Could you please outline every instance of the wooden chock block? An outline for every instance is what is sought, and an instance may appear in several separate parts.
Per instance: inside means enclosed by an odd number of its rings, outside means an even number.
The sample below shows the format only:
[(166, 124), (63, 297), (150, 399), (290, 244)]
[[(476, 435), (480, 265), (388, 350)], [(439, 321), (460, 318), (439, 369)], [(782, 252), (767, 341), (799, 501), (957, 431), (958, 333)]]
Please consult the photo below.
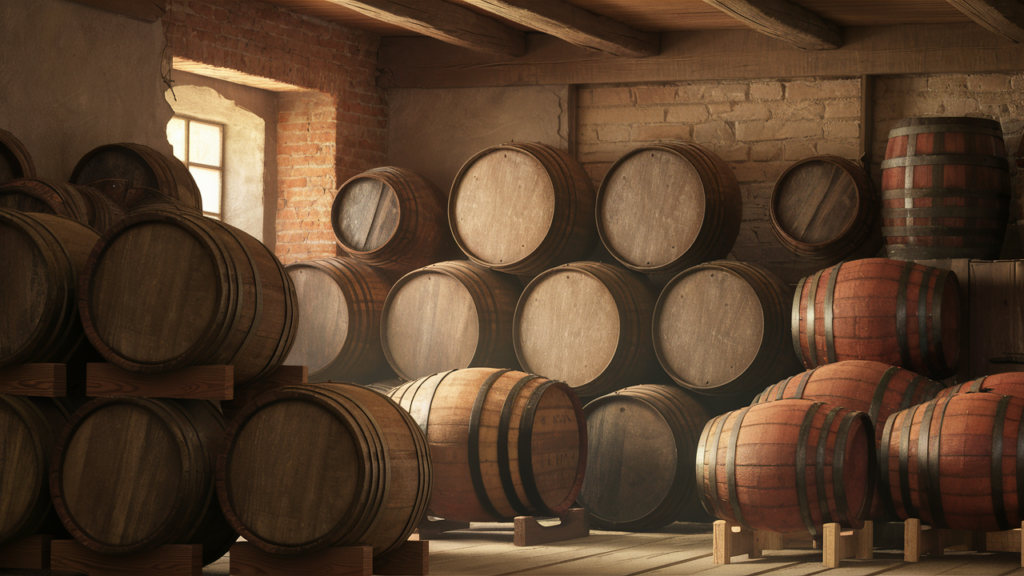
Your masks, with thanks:
[(470, 528), (470, 522), (454, 521), (441, 519), (437, 520), (430, 520), (425, 518), (417, 527), (416, 532), (421, 540), (427, 540), (440, 534), (456, 530), (464, 530)]
[(781, 542), (777, 542), (772, 538), (755, 539), (755, 533), (730, 522), (719, 520), (713, 523), (713, 563), (718, 564), (729, 564), (732, 557), (747, 554), (749, 558), (760, 558), (762, 550), (759, 546), (765, 543), (781, 546)]
[(429, 541), (408, 541), (392, 552), (373, 558), (373, 574), (385, 576), (426, 576), (429, 572)]
[(589, 536), (589, 516), (584, 508), (570, 508), (561, 519), (560, 525), (552, 526), (541, 526), (533, 516), (522, 516), (514, 518), (514, 546), (533, 546), (575, 539)]
[(234, 395), (234, 366), (228, 365), (193, 366), (172, 372), (156, 374), (145, 374), (129, 372), (109, 363), (89, 363), (87, 367), (86, 382), (86, 395), (92, 397), (115, 396), (134, 396), (162, 398), (220, 400), (231, 400)]
[(56, 397), (63, 397), (67, 395), (67, 368), (65, 364), (59, 363), (36, 363), (14, 366), (0, 369), (0, 393), (23, 396)]
[(1020, 554), (1021, 560), (1021, 566), (1024, 567), (1024, 522), (1022, 522), (1022, 528), (1005, 531), (984, 533), (984, 550), (990, 552), (1012, 552)]
[(51, 566), (51, 535), (35, 535), (0, 544), (0, 569), (18, 569), (49, 570)]
[(51, 569), (55, 571), (61, 570), (83, 572), (93, 576), (136, 576), (142, 574), (153, 576), (202, 576), (202, 545), (166, 545), (149, 552), (128, 556), (114, 556), (97, 553), (74, 540), (54, 540), (51, 546)]
[(305, 575), (326, 576), (371, 576), (373, 569), (372, 546), (358, 546), (330, 548), (309, 554), (292, 556), (282, 556), (265, 553), (249, 543), (237, 543), (230, 548), (230, 575), (235, 576), (301, 576)]
[(873, 559), (873, 525), (872, 521), (866, 521), (862, 529), (843, 531), (838, 523), (828, 523), (823, 525), (823, 565), (829, 568), (838, 568), (841, 560), (850, 558), (863, 559)]
[(308, 366), (282, 366), (263, 378), (241, 385), (233, 390), (233, 398), (228, 401), (222, 402), (221, 407), (226, 418), (230, 420), (248, 403), (264, 393), (283, 386), (308, 383)]

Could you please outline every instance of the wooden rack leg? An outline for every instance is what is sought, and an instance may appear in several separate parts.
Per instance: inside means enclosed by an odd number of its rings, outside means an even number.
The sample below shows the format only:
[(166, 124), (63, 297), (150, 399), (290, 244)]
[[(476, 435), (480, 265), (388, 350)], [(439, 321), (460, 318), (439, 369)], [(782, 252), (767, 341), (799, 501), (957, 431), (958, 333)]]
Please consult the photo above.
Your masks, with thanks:
[(514, 546), (530, 546), (539, 545), (585, 537), (589, 536), (589, 518), (584, 508), (573, 508), (568, 510), (559, 525), (547, 527), (540, 525), (534, 517), (528, 516), (522, 516), (514, 518)]
[(984, 550), (992, 552), (1012, 552), (1020, 554), (1021, 562), (1021, 566), (1024, 567), (1024, 522), (1021, 528), (1007, 531), (984, 533), (980, 534), (984, 543)]
[(429, 572), (429, 541), (408, 541), (393, 552), (373, 558), (373, 574), (385, 576), (426, 576)]
[(49, 570), (51, 566), (51, 535), (35, 535), (0, 544), (0, 569), (20, 569)]
[(305, 575), (328, 576), (371, 576), (373, 571), (372, 546), (359, 546), (331, 548), (306, 555), (288, 556), (280, 556), (266, 553), (247, 543), (239, 543), (232, 546), (230, 552), (230, 575), (235, 576), (298, 576)]
[(773, 540), (768, 543), (754, 538), (754, 532), (748, 531), (737, 525), (723, 520), (718, 520), (713, 523), (713, 564), (730, 564), (732, 557), (747, 554), (749, 558), (760, 558), (762, 554), (761, 544), (782, 545)]
[(824, 525), (823, 530), (824, 537), (823, 542), (823, 565), (829, 568), (838, 568), (841, 560), (849, 558), (866, 559), (873, 559), (873, 525), (872, 521), (865, 521), (863, 529), (842, 532), (839, 523), (829, 523)]
[(56, 540), (51, 543), (51, 569), (55, 571), (74, 571), (87, 573), (91, 576), (135, 576), (143, 574), (151, 576), (202, 576), (202, 545), (166, 545), (152, 551), (130, 556), (111, 556), (98, 553), (91, 550), (74, 540)]

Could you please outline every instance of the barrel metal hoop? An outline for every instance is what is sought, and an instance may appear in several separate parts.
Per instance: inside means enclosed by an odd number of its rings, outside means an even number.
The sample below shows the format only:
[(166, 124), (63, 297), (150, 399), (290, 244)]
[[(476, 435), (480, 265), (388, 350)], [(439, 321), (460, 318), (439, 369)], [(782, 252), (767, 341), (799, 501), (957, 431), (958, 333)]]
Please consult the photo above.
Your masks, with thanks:
[[(1015, 457), (1016, 469), (1016, 491), (1018, 502), (1024, 502), (1024, 456), (1024, 427), (1024, 413), (1022, 413), (1018, 428)], [(1020, 514), (1018, 504), (1018, 517)]]
[(938, 368), (941, 374), (947, 374), (947, 360), (945, 357), (943, 346), (942, 330), (943, 312), (942, 304), (944, 296), (944, 290), (947, 278), (951, 272), (949, 271), (941, 271), (937, 277), (932, 299), (931, 316), (932, 324), (931, 337), (929, 345), (934, 347), (934, 363)]
[(738, 494), (736, 486), (736, 454), (738, 438), (743, 419), (752, 407), (747, 407), (739, 412), (732, 428), (727, 449), (726, 465), (727, 481), (730, 503), (736, 522), (741, 526), (749, 530), (753, 530), (747, 524), (742, 514), (738, 500)]
[(889, 470), (889, 448), (895, 421), (899, 413), (894, 413), (889, 416), (884, 426), (882, 438), (878, 453), (880, 477), (879, 487), (883, 508), (890, 516), (898, 517), (892, 495)]
[(898, 367), (890, 367), (884, 372), (877, 385), (873, 395), (872, 401), (869, 408), (868, 414), (872, 424), (876, 424), (885, 393), (888, 389), (889, 382), (901, 369)]
[[(906, 157), (912, 157), (916, 155), (917, 145), (917, 139), (916, 135), (909, 135), (907, 140)], [(904, 167), (904, 184), (905, 188), (914, 188), (914, 169), (912, 168)], [(885, 168), (883, 159), (882, 169)]]
[(807, 384), (814, 371), (813, 370), (809, 370), (804, 373), (798, 386), (794, 398), (797, 399), (802, 399)]
[(1001, 237), (1004, 232), (1004, 228), (990, 227), (964, 227), (942, 226), (895, 226), (881, 228), (883, 236), (896, 237), (941, 236), (965, 237), (978, 236), (997, 236)]
[(801, 297), (804, 287), (809, 277), (805, 277), (800, 279), (796, 287), (793, 300), (791, 320), (791, 330), (794, 350), (802, 365), (809, 368), (814, 366), (809, 366), (801, 347), (800, 342), (800, 334), (799, 325), (800, 319)]
[[(441, 374), (436, 374), (421, 381), (416, 390), (409, 398), (409, 407), (403, 406), (410, 414), (420, 427), (426, 437), (428, 437), (429, 417), (433, 401), (439, 386), (448, 376), (455, 372), (455, 369)], [(420, 391), (424, 393), (426, 400), (421, 402), (416, 401), (420, 394)]]
[(520, 476), (522, 481), (522, 486), (530, 502), (541, 515), (557, 516), (544, 501), (536, 482), (534, 474), (532, 458), (532, 449), (533, 427), (536, 411), (545, 392), (557, 382), (549, 381), (541, 385), (532, 393), (522, 414), (518, 443)]
[(828, 363), (836, 363), (833, 323), (833, 306), (837, 279), (840, 269), (844, 262), (840, 262), (833, 267), (830, 273), (824, 303), (824, 324), (826, 351)]
[(991, 477), (992, 506), (1000, 530), (1010, 530), (1012, 527), (1008, 519), (1003, 493), (1003, 435), (1007, 409), (1011, 396), (1003, 396), (998, 403), (992, 436)]
[(814, 275), (809, 287), (807, 304), (806, 323), (806, 331), (809, 348), (809, 358), (812, 367), (818, 366), (815, 333), (815, 314), (816, 294), (820, 278), (824, 270), (820, 270)]
[[(845, 477), (844, 473), (845, 459), (845, 449), (849, 436), (849, 432), (853, 422), (858, 416), (857, 412), (851, 410), (841, 420), (837, 434), (833, 457), (833, 474), (834, 492), (839, 519), (852, 526), (855, 521), (857, 512), (850, 509), (845, 490)], [(873, 443), (873, 436), (869, 441)], [(868, 485), (873, 484), (870, 479)], [(855, 516), (850, 516), (851, 511)], [(870, 501), (870, 492), (868, 499)]]
[(816, 402), (807, 410), (798, 435), (796, 458), (796, 483), (798, 500), (801, 516), (809, 533), (813, 536), (818, 535), (810, 511), (807, 490), (806, 468), (807, 460), (807, 442), (814, 418), (818, 410), (824, 403)]
[(984, 376), (974, 380), (970, 385), (969, 392), (976, 393), (981, 392), (984, 382), (987, 378), (987, 376)]
[(717, 463), (720, 443), (725, 423), (728, 418), (728, 414), (719, 417), (719, 422), (712, 445), (713, 449), (710, 455), (709, 470), (709, 482), (713, 490), (712, 499), (713, 505), (716, 511), (716, 516), (720, 518), (728, 518), (721, 506), (721, 499), (719, 493), (717, 481)]
[(503, 521), (507, 519), (496, 510), (488, 495), (483, 482), (479, 449), (480, 423), (483, 407), (490, 390), (500, 377), (511, 371), (507, 369), (496, 371), (484, 381), (477, 395), (471, 415), (469, 427), (468, 450), (468, 466), (474, 490), (481, 506), (486, 512), (498, 521)]
[(777, 389), (777, 392), (775, 396), (775, 401), (782, 400), (784, 397), (785, 391), (789, 384), (790, 378), (787, 379), (775, 385)]
[[(924, 381), (924, 376), (916, 376), (908, 385), (901, 402), (899, 410), (905, 410), (910, 407), (913, 401), (913, 396), (919, 384)], [(925, 401), (931, 400), (931, 398), (926, 398)], [(935, 396), (932, 393), (932, 398)]]
[(942, 372), (942, 367), (935, 367), (934, 360), (929, 352), (928, 310), (927, 303), (927, 299), (929, 292), (929, 282), (934, 269), (929, 267), (925, 267), (922, 272), (921, 283), (918, 293), (917, 319), (919, 342), (919, 347), (922, 364), (932, 374), (938, 374)]
[(967, 133), (978, 134), (1000, 138), (1003, 138), (1001, 129), (995, 128), (987, 128), (979, 126), (966, 124), (931, 124), (923, 125), (907, 126), (890, 130), (889, 134), (889, 138), (922, 134), (959, 133)]
[(916, 453), (919, 503), (921, 504), (919, 511), (925, 509), (931, 511), (933, 507), (933, 492), (928, 471), (931, 456), (930, 451), (930, 438), (936, 402), (930, 402), (924, 405), (924, 411), (919, 428), (918, 444)]
[[(817, 445), (815, 462), (816, 482), (816, 490), (823, 523), (830, 523), (834, 521), (829, 508), (829, 499), (827, 493), (827, 484), (825, 480), (825, 465), (827, 449), (827, 443), (832, 424), (835, 418), (843, 408), (836, 406), (829, 411), (822, 426)], [(832, 475), (836, 474), (835, 468)], [(835, 521), (839, 520), (838, 516)]]
[(909, 347), (907, 329), (908, 314), (907, 307), (908, 301), (907, 295), (910, 276), (915, 264), (910, 261), (905, 263), (899, 282), (897, 295), (896, 326), (897, 338), (900, 351), (901, 362), (902, 366), (908, 369), (913, 369), (914, 365), (912, 364)]
[(917, 405), (910, 408), (908, 412), (904, 412), (905, 415), (900, 434), (899, 459), (899, 472), (901, 495), (903, 508), (908, 517), (918, 517), (916, 507), (914, 507), (911, 501), (909, 482), (909, 459), (910, 431), (913, 418), (920, 405)]
[(1009, 190), (999, 189), (972, 189), (952, 187), (923, 187), (919, 188), (897, 188), (881, 191), (881, 200), (904, 200), (910, 198), (942, 198), (951, 197), (958, 198), (1009, 199), (1010, 195)]
[[(942, 400), (943, 405), (940, 413), (936, 434), (930, 435), (927, 473), (929, 477), (928, 488), (928, 495), (929, 505), (934, 527), (943, 528), (948, 528), (944, 515), (941, 496), (940, 455), (942, 430), (946, 411), (952, 399), (946, 398)], [(940, 401), (934, 401), (928, 404), (936, 404)]]
[(1004, 170), (1008, 170), (1009, 165), (1006, 159), (987, 155), (965, 154), (930, 154), (928, 155), (918, 155), (892, 158), (883, 161), (881, 165), (882, 170), (886, 169), (902, 167), (931, 166), (935, 165), (944, 166), (949, 165), (986, 167)]
[(899, 208), (883, 208), (881, 212), (882, 218), (968, 218), (996, 219), (1001, 221), (1006, 218), (1006, 210), (999, 207), (961, 206), (931, 206), (927, 207)]
[(498, 426), (497, 453), (497, 460), (499, 475), (506, 497), (510, 505), (517, 514), (527, 516), (533, 514), (519, 498), (514, 486), (511, 470), (511, 464), (508, 439), (512, 414), (515, 403), (523, 387), (528, 383), (542, 377), (531, 374), (519, 380), (510, 391), (503, 405)]

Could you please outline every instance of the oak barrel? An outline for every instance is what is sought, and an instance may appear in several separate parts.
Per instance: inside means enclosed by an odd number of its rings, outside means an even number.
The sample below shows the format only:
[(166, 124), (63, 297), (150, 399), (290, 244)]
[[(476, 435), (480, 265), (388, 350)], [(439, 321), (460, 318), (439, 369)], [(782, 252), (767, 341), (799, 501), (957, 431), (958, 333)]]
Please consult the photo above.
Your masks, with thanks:
[(174, 156), (162, 153), (145, 145), (133, 143), (105, 144), (92, 150), (82, 157), (74, 168), (70, 182), (87, 185), (97, 181), (112, 179), (119, 179), (127, 182), (127, 187), (143, 187), (155, 189), (181, 203), (202, 209), (202, 198), (198, 187), (186, 166)]
[(989, 393), (971, 393), (940, 398), (891, 415), (885, 425), (879, 454), (883, 501), (890, 512), (902, 519), (913, 517), (933, 527), (987, 532), (1012, 529), (1021, 525), (1022, 518), (1020, 502), (1024, 501), (1024, 455), (1018, 452), (1024, 433), (1022, 422), (1024, 399)]
[(943, 389), (935, 397), (942, 398), (952, 395), (984, 392), (1016, 397), (1017, 398), (1024, 398), (1024, 372), (1007, 372), (978, 378)]
[(10, 132), (0, 129), (0, 183), (14, 179), (35, 177), (36, 173), (33, 161), (25, 146)]
[(353, 258), (368, 264), (404, 273), (446, 259), (458, 253), (447, 224), (446, 197), (437, 187), (420, 175), (410, 170), (394, 167), (379, 167), (359, 174), (345, 182), (339, 189), (332, 204), (331, 221), (334, 232), (343, 250)]
[(587, 423), (588, 455), (586, 475), (578, 501), (588, 511), (592, 525), (605, 530), (626, 531), (653, 530), (667, 525), (700, 508), (697, 498), (693, 465), (700, 434), (709, 418), (705, 409), (686, 392), (672, 385), (639, 385), (628, 387), (590, 402), (583, 408)]
[(882, 169), (882, 229), (888, 256), (901, 260), (963, 258), (998, 259), (1009, 214), (1010, 180), (1006, 149), (999, 121), (980, 118), (940, 118), (908, 118), (901, 121), (891, 130)]
[(510, 521), (516, 516), (563, 516), (579, 494), (587, 464), (587, 428), (578, 396), (564, 383), (521, 372), (488, 368), (470, 368), (431, 375), (403, 385), (391, 392), (391, 397), (409, 412), (425, 433), (433, 464), (435, 485), (429, 508), (432, 515), (455, 521)]
[(99, 237), (93, 229), (76, 221), (48, 214), (26, 213), (0, 209), (0, 269), (3, 275), (0, 285), (0, 368), (35, 362), (69, 362), (81, 352), (89, 349), (78, 313), (78, 277)]
[(654, 348), (661, 365), (673, 380), (691, 391), (708, 396), (744, 396), (744, 404), (766, 384), (798, 372), (800, 367), (786, 349), (791, 341), (787, 311), (792, 292), (778, 277), (757, 265), (735, 261), (722, 260), (690, 268), (673, 278), (663, 289), (655, 307), (653, 321)]
[(0, 207), (25, 212), (52, 214), (72, 219), (92, 227), (101, 234), (125, 216), (126, 210), (124, 206), (98, 189), (91, 186), (77, 185), (52, 180), (25, 178), (10, 181), (0, 186)]
[(845, 528), (860, 528), (869, 514), (876, 474), (874, 431), (867, 414), (808, 400), (791, 399), (756, 405), (715, 417), (704, 428), (697, 448), (696, 475), (700, 499), (710, 514), (749, 529), (787, 533), (805, 531), (813, 535), (821, 534), (823, 523), (838, 522)]
[(114, 555), (137, 554), (170, 544), (203, 544), (203, 564), (210, 563), (223, 555), (238, 536), (225, 520), (216, 499), (215, 484), (216, 457), (223, 451), (226, 422), (214, 403), (200, 400), (163, 400), (129, 397), (111, 397), (94, 400), (75, 412), (57, 441), (50, 473), (50, 488), (55, 509), (74, 538), (96, 552)]
[(448, 217), (451, 230), (460, 249), (472, 260), (491, 269), (518, 275), (532, 276), (557, 265), (582, 259), (592, 250), (597, 238), (594, 220), (594, 193), (592, 181), (577, 161), (562, 151), (544, 144), (515, 142), (487, 148), (475, 155), (462, 166), (453, 183), (448, 202)]
[(345, 381), (359, 381), (379, 375), (389, 367), (381, 347), (380, 331), (382, 311), (391, 283), (383, 272), (351, 258), (339, 257), (298, 262), (285, 267), (295, 287), (299, 311), (297, 332), (291, 352), (285, 360), (286, 364), (308, 366), (310, 382), (334, 380)]
[(608, 171), (597, 194), (597, 229), (602, 241), (612, 255), (629, 269), (645, 273), (676, 273), (703, 262), (725, 258), (733, 247), (739, 231), (742, 208), (739, 186), (731, 168), (716, 155), (699, 145), (679, 142), (666, 142), (635, 149), (622, 157)]
[(263, 394), (245, 407), (229, 426), (227, 452), (218, 471), (218, 494), (227, 519), (250, 543), (269, 553), (290, 555), (303, 554), (334, 546), (369, 545), (375, 556), (392, 551), (403, 543), (425, 517), (432, 489), (432, 467), (425, 437), (412, 418), (393, 401), (375, 391), (353, 384), (329, 383), (288, 386)]
[(803, 258), (835, 263), (852, 255), (870, 241), (870, 246), (864, 248), (876, 254), (882, 245), (879, 229), (878, 207), (867, 172), (858, 164), (837, 156), (825, 155), (804, 159), (790, 166), (776, 181), (770, 201), (770, 218), (773, 232), (785, 248)]
[(297, 302), (293, 283), (273, 253), (253, 237), (222, 222), (181, 211), (149, 211), (132, 214), (107, 231), (93, 249), (81, 278), (79, 306), (86, 335), (95, 348), (110, 362), (126, 370), (147, 373), (167, 372), (193, 365), (234, 364), (235, 383), (243, 383), (270, 373), (282, 363), (293, 343), (297, 326)]
[(466, 261), (451, 261), (431, 265), (405, 275), (394, 285), (387, 298), (382, 312), (381, 339), (384, 353), (390, 365), (401, 378), (411, 380), (444, 370), (480, 366), (518, 366), (512, 341), (512, 325), (516, 302), (522, 290), (517, 280)]
[(805, 367), (810, 368), (845, 360), (872, 360), (901, 367), (939, 380), (955, 373), (959, 356), (959, 285), (955, 273), (909, 262), (875, 258), (841, 263), (799, 280), (792, 304), (793, 348)]
[(656, 374), (657, 365), (651, 341), (650, 327), (656, 296), (655, 288), (641, 275), (607, 264), (595, 262), (577, 262), (553, 268), (535, 277), (524, 290), (517, 304), (513, 327), (513, 339), (517, 356), (524, 370), (564, 381), (581, 397), (597, 397), (634, 383), (639, 383)]

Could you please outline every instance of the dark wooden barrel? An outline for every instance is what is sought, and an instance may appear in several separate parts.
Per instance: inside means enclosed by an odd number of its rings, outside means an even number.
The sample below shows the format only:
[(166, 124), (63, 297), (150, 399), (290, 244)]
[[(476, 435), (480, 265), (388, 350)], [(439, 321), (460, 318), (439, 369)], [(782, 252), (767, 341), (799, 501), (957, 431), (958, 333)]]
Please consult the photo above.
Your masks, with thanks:
[(53, 215), (17, 212), (0, 208), (0, 269), (3, 275), (0, 288), (0, 368), (35, 362), (69, 362), (81, 350), (88, 348), (78, 313), (78, 277), (99, 236), (92, 228), (72, 220)]
[(581, 397), (597, 397), (635, 383), (643, 382), (656, 374), (657, 365), (651, 341), (651, 320), (656, 299), (655, 289), (643, 276), (609, 264), (594, 262), (578, 262), (556, 267), (537, 276), (524, 290), (516, 308), (513, 329), (513, 339), (517, 356), (524, 370), (564, 381)]
[(30, 155), (24, 145), (10, 132), (0, 129), (0, 183), (10, 180), (21, 178), (31, 178), (36, 176), (34, 164)]
[(298, 305), (298, 327), (294, 344), (284, 363), (291, 365), (304, 365), (308, 367), (310, 382), (334, 380), (343, 381), (358, 381), (379, 376), (388, 366), (381, 347), (380, 331), (382, 311), (391, 283), (383, 272), (350, 258), (339, 257), (300, 262), (289, 265), (286, 269), (295, 287)]
[(870, 241), (868, 249), (876, 254), (881, 247), (881, 237), (878, 231), (878, 205), (867, 172), (858, 164), (837, 156), (825, 155), (804, 159), (790, 166), (777, 180), (773, 190), (770, 205), (770, 215), (772, 230), (783, 246), (798, 256), (833, 264), (852, 255)]
[(821, 534), (823, 523), (837, 522), (846, 528), (860, 528), (869, 514), (876, 474), (874, 431), (867, 414), (808, 400), (791, 399), (756, 405), (715, 417), (704, 428), (697, 448), (696, 473), (699, 496), (707, 511), (714, 516), (734, 522), (748, 529), (778, 532), (807, 532), (813, 535)]
[(963, 258), (998, 259), (1009, 214), (1010, 180), (1006, 150), (999, 121), (978, 118), (941, 118), (909, 118), (901, 121), (891, 130), (882, 169), (882, 229), (888, 256), (901, 260)]
[(14, 180), (0, 186), (0, 207), (25, 212), (52, 214), (75, 220), (93, 227), (101, 234), (125, 216), (126, 210), (122, 204), (92, 186), (77, 185), (51, 180), (27, 178)]
[(703, 262), (725, 258), (734, 245), (740, 226), (742, 207), (739, 186), (730, 167), (713, 153), (698, 145), (679, 142), (667, 142), (635, 149), (618, 160), (605, 176), (597, 196), (597, 229), (604, 244), (612, 255), (629, 269), (645, 273), (676, 273)]
[(203, 564), (210, 563), (223, 555), (238, 536), (225, 520), (216, 499), (215, 484), (216, 457), (223, 451), (226, 422), (214, 403), (198, 400), (162, 400), (128, 397), (111, 397), (94, 400), (75, 412), (57, 441), (50, 476), (50, 488), (55, 509), (75, 539), (96, 552), (114, 555), (127, 555), (145, 552), (167, 544), (203, 544)]
[(705, 409), (686, 392), (672, 385), (639, 385), (629, 387), (590, 402), (583, 408), (587, 423), (588, 455), (586, 475), (578, 500), (588, 511), (592, 525), (605, 530), (626, 531), (652, 530), (668, 525), (701, 507), (697, 498), (693, 465), (700, 434), (709, 418)]
[(1019, 464), (1024, 458), (1017, 450), (1021, 444), (1024, 399), (989, 393), (971, 393), (940, 398), (891, 415), (884, 426), (882, 443), (878, 454), (882, 479), (882, 500), (890, 512), (901, 519), (912, 517), (934, 527), (987, 532), (1014, 529), (1023, 520), (1018, 503), (1024, 501), (1024, 479)]
[(474, 366), (518, 366), (512, 340), (512, 325), (516, 303), (522, 289), (516, 280), (466, 261), (449, 261), (428, 266), (405, 275), (393, 287), (386, 300), (382, 314), (381, 339), (384, 353), (390, 365), (400, 377), (410, 380), (441, 371)]
[(415, 172), (397, 167), (380, 167), (362, 173), (346, 181), (339, 189), (332, 205), (331, 222), (336, 236), (341, 246), (350, 256), (367, 264), (405, 273), (423, 266), (454, 257), (458, 252), (448, 227), (446, 208), (447, 198), (436, 186)]
[(303, 554), (334, 546), (369, 545), (376, 556), (392, 551), (403, 543), (425, 517), (430, 496), (433, 474), (425, 437), (411, 417), (391, 400), (377, 392), (353, 384), (329, 383), (289, 386), (267, 392), (246, 406), (229, 427), (227, 452), (218, 471), (218, 495), (229, 523), (252, 544), (269, 553), (289, 555)]
[(655, 308), (653, 320), (654, 349), (663, 368), (675, 382), (696, 393), (711, 396), (742, 396), (744, 404), (766, 384), (798, 372), (800, 368), (786, 348), (790, 342), (789, 324), (786, 312), (792, 292), (779, 278), (759, 266), (735, 261), (721, 260), (692, 267), (673, 278), (662, 291)]
[(82, 322), (89, 341), (110, 362), (126, 370), (147, 373), (167, 372), (193, 365), (233, 364), (236, 383), (243, 383), (270, 373), (282, 363), (293, 343), (297, 326), (297, 306), (294, 286), (284, 268), (271, 251), (248, 234), (221, 222), (184, 212), (148, 211), (130, 215), (105, 233), (90, 254), (79, 286)]
[(182, 162), (173, 156), (161, 153), (145, 145), (132, 143), (119, 143), (100, 146), (87, 153), (78, 163), (72, 173), (71, 182), (86, 185), (98, 181), (112, 179), (119, 179), (127, 182), (127, 187), (143, 187), (155, 189), (181, 203), (202, 209), (202, 198), (198, 187), (187, 168)]
[(432, 515), (455, 521), (510, 521), (516, 516), (562, 516), (578, 497), (587, 465), (587, 428), (579, 399), (565, 383), (516, 371), (487, 368), (471, 368), (435, 374), (406, 384), (391, 392), (391, 397), (409, 412), (425, 433), (433, 464), (435, 484), (429, 508)]
[(948, 377), (956, 371), (959, 355), (959, 285), (955, 273), (909, 262), (875, 258), (841, 263), (799, 280), (792, 304), (793, 348), (805, 367), (810, 368), (845, 360), (872, 360), (901, 367), (937, 379)]
[(509, 143), (484, 149), (465, 163), (454, 180), (448, 203), (448, 216), (451, 230), (460, 249), (472, 260), (491, 269), (518, 275), (533, 276), (557, 265), (583, 259), (592, 250), (597, 239), (594, 220), (594, 193), (592, 181), (578, 162), (560, 150), (540, 143)]
[(943, 389), (935, 397), (942, 398), (952, 395), (984, 392), (1010, 396), (1024, 399), (1024, 372), (1008, 372), (982, 377)]

